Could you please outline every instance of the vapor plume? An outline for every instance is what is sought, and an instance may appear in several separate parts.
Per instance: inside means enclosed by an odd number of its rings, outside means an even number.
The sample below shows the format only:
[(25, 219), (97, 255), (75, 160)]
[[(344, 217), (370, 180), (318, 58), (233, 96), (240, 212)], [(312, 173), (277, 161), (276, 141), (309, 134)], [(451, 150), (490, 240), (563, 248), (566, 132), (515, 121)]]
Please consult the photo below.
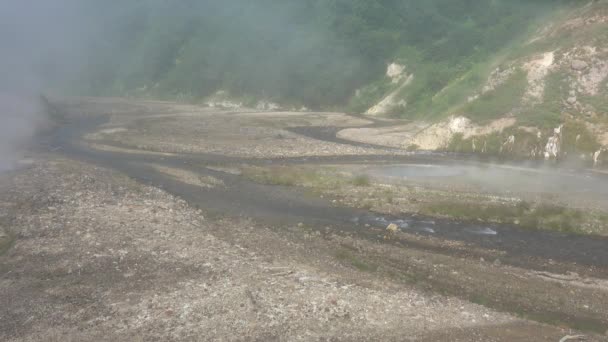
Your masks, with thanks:
[(44, 114), (39, 101), (41, 95), (47, 93), (59, 93), (68, 80), (73, 77), (82, 53), (81, 47), (87, 31), (80, 9), (80, 2), (75, 0), (47, 1), (39, 0), (0, 0), (0, 171), (10, 168), (18, 157), (18, 152), (29, 140), (44, 121)]

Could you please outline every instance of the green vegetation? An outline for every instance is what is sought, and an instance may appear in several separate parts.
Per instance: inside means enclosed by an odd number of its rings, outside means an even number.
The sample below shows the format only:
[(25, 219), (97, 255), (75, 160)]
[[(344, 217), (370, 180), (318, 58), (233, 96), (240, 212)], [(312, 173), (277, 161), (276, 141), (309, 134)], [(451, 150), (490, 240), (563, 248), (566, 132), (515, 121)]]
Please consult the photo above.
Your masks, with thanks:
[(367, 187), (365, 186), (370, 186), (371, 182), (370, 177), (366, 175), (357, 175), (359, 176), (355, 176), (352, 180), (352, 184), (356, 186)]
[(438, 215), (467, 220), (479, 220), (485, 222), (490, 222), (514, 224), (524, 228), (535, 229), (551, 230), (570, 233), (583, 233), (584, 231), (581, 227), (583, 219), (583, 212), (577, 210), (555, 205), (541, 204), (533, 205), (527, 202), (523, 201), (515, 205), (505, 204), (478, 204), (455, 202), (440, 202), (428, 204), (423, 208), (423, 212), (430, 215)]
[[(543, 151), (545, 146), (546, 141), (541, 140), (534, 134), (518, 128), (509, 128), (499, 132), (494, 133), (484, 136), (464, 139), (462, 134), (456, 134), (451, 140), (445, 150), (450, 152), (469, 153), (478, 153), (511, 159), (523, 157), (530, 157), (531, 151)], [(511, 145), (506, 144), (510, 136), (515, 137), (515, 143)], [(475, 142), (475, 150), (473, 147)]]
[[(187, 0), (176, 2), (127, 0), (88, 4), (90, 11), (104, 22), (106, 30), (98, 37), (89, 40), (90, 63), (76, 83), (76, 88), (87, 94), (111, 94), (179, 98), (194, 101), (213, 94), (220, 89), (228, 91), (233, 96), (250, 98), (250, 103), (262, 98), (317, 108), (349, 105), (351, 111), (362, 112), (394, 86), (382, 78), (388, 62), (403, 61), (415, 75), (415, 82), (404, 90), (402, 96), (409, 103), (406, 109), (395, 108), (395, 114), (407, 117), (418, 117), (446, 110), (464, 96), (464, 89), (471, 89), (483, 80), (489, 65), (487, 61), (510, 42), (525, 33), (538, 18), (556, 8), (556, 1), (492, 0), (471, 1), (467, 0), (302, 0), (207, 1)], [(353, 97), (357, 89), (361, 89), (358, 97)]]
[(535, 126), (540, 128), (551, 129), (555, 128), (560, 124), (562, 115), (562, 103), (568, 96), (568, 92), (567, 75), (559, 72), (554, 72), (546, 76), (544, 93), (542, 102), (529, 107), (525, 107), (517, 116), (519, 124), (526, 126)]
[(396, 85), (393, 84), (384, 80), (380, 80), (372, 83), (359, 90), (356, 96), (352, 97), (347, 107), (350, 112), (359, 113), (363, 113), (373, 105), (381, 100), (385, 96), (390, 92), (395, 90)]
[(248, 167), (243, 170), (243, 176), (254, 181), (262, 184), (286, 186), (301, 186), (316, 189), (334, 189), (342, 187), (348, 183), (348, 179), (341, 177), (334, 173), (327, 170), (323, 170), (307, 168), (279, 167), (268, 168), (256, 167)]
[(361, 271), (368, 272), (374, 272), (378, 270), (378, 266), (372, 263), (365, 261), (360, 256), (354, 255), (358, 252), (352, 252), (346, 249), (342, 249), (337, 251), (335, 255), (337, 259), (341, 261), (349, 264), (357, 269)]
[(306, 167), (299, 168), (289, 167), (274, 167), (270, 168), (254, 167), (248, 167), (243, 170), (243, 176), (259, 183), (271, 185), (290, 186), (301, 186), (320, 190), (333, 189), (337, 189), (349, 185), (357, 187), (366, 187), (372, 184), (369, 176), (365, 175), (358, 175), (354, 176), (348, 175), (342, 175), (330, 169), (314, 169)]
[(562, 145), (565, 152), (592, 153), (598, 150), (601, 146), (594, 135), (589, 131), (583, 122), (570, 120), (565, 122), (563, 130), (562, 140), (563, 139)]
[[(608, 227), (608, 215), (605, 211), (575, 209), (560, 204), (552, 194), (542, 195), (542, 199), (534, 203), (525, 201), (488, 203), (485, 196), (472, 196), (459, 192), (426, 190), (421, 193), (406, 184), (396, 184), (389, 189), (367, 177), (349, 175), (328, 168), (282, 167), (263, 168), (259, 167), (250, 167), (243, 170), (244, 177), (263, 184), (304, 187), (316, 194), (341, 198), (341, 202), (362, 209), (394, 213), (395, 211), (414, 212), (434, 217), (446, 217), (456, 219), (516, 225), (528, 229), (550, 230), (576, 234), (589, 234), (606, 235)], [(357, 187), (369, 187), (364, 191), (357, 191)]]
[[(546, 138), (549, 134), (553, 134), (553, 129), (548, 128), (541, 131), (544, 138), (539, 139), (536, 134), (530, 132), (516, 127), (511, 127), (502, 131), (483, 136), (464, 139), (463, 134), (455, 134), (445, 148), (446, 151), (464, 153), (478, 153), (508, 159), (513, 159), (535, 157), (530, 153), (536, 150), (536, 158), (542, 158), (543, 156), (541, 152), (545, 150)], [(561, 148), (567, 154), (571, 153), (578, 154), (589, 154), (598, 150), (601, 146), (597, 139), (588, 129), (584, 122), (573, 120), (568, 120), (563, 123)], [(510, 145), (506, 143), (512, 135), (514, 138), (514, 144)], [(558, 121), (553, 127), (559, 126)], [(544, 123), (552, 122), (552, 120)]]
[(522, 70), (517, 70), (507, 81), (499, 86), (494, 90), (481, 95), (478, 99), (468, 104), (462, 109), (462, 113), (472, 120), (477, 122), (484, 123), (494, 120), (503, 116), (513, 110), (521, 101), (526, 89), (527, 83), (526, 73)]

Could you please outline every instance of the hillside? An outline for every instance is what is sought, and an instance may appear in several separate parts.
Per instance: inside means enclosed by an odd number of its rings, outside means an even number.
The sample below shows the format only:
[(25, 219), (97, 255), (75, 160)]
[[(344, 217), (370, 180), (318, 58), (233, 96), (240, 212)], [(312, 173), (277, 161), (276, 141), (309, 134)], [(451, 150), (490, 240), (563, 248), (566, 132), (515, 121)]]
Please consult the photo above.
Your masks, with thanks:
[(607, 157), (603, 153), (608, 145), (608, 115), (606, 108), (608, 101), (608, 44), (608, 3), (596, 2), (577, 8), (558, 12), (532, 34), (488, 65), (492, 66), (477, 87), (467, 89), (466, 83), (472, 76), (467, 76), (447, 87), (434, 98), (441, 108), (441, 102), (453, 92), (463, 88), (468, 90), (461, 102), (440, 113), (447, 119), (424, 130), (412, 139), (411, 143), (425, 149), (446, 149), (459, 152), (471, 152), (542, 158), (578, 158), (597, 164)]
[(156, 0), (144, 2), (130, 0), (88, 4), (88, 11), (103, 19), (104, 24), (97, 37), (91, 39), (88, 51), (92, 54), (77, 87), (82, 93), (164, 97), (198, 101), (221, 91), (249, 105), (263, 100), (313, 108), (341, 108), (356, 112), (363, 112), (395, 87), (383, 79), (386, 64), (399, 60), (406, 64), (408, 73), (415, 73), (416, 81), (407, 93), (408, 109), (404, 115), (430, 110), (430, 101), (434, 94), (469, 71), (474, 66), (493, 56), (495, 51), (527, 31), (537, 19), (566, 1), (446, 0), (415, 1), (411, 0), (295, 0), (215, 1), (184, 0), (178, 3)]
[(403, 147), (497, 154), (524, 157), (554, 158), (577, 154), (589, 161), (601, 159), (601, 147), (608, 144), (605, 127), (606, 79), (606, 1), (507, 1), (431, 0), (422, 2), (406, 0), (349, 1), (345, 0), (287, 1), (269, 0), (235, 1), (228, 5), (220, 1), (182, 1), (177, 4), (159, 0), (143, 2), (131, 1), (87, 5), (88, 10), (105, 19), (106, 24), (87, 49), (92, 54), (74, 86), (83, 95), (112, 95), (187, 100), (221, 107), (294, 108), (328, 109), (436, 123), (411, 138), (405, 137), (395, 144)]

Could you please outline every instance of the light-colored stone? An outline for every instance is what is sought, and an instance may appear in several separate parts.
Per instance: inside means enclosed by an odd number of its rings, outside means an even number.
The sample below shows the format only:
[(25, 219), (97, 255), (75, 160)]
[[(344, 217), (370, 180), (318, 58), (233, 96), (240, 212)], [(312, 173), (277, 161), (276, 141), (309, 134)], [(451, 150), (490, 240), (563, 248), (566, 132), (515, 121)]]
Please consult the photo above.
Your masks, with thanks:
[(528, 102), (537, 102), (543, 99), (545, 88), (545, 79), (554, 66), (555, 54), (552, 50), (551, 52), (547, 52), (530, 61), (523, 66), (527, 73), (528, 87), (526, 90), (525, 97)]
[(544, 152), (545, 159), (553, 159), (558, 158), (561, 152), (561, 145), (563, 125), (561, 125), (554, 130), (554, 135), (549, 138), (546, 145), (545, 150), (545, 154)]
[(388, 225), (386, 229), (388, 231), (394, 233), (399, 231), (399, 227), (396, 224), (392, 223)]
[(486, 125), (481, 126), (473, 123), (467, 118), (462, 116), (452, 116), (446, 120), (428, 127), (424, 129), (414, 136), (410, 143), (418, 146), (423, 150), (435, 150), (446, 146), (455, 134), (462, 134), (464, 139), (468, 139), (472, 137), (481, 136), (503, 131), (505, 129), (514, 125), (517, 120), (511, 117), (503, 118), (494, 121)]
[(574, 59), (571, 63), (571, 68), (576, 71), (580, 71), (584, 70), (588, 68), (588, 63), (585, 62), (585, 61)]
[(388, 95), (378, 103), (366, 111), (365, 115), (376, 115), (387, 114), (388, 112), (396, 107), (401, 107), (406, 108), (407, 104), (404, 99), (397, 100), (398, 96), (404, 88), (411, 84), (414, 79), (414, 75), (409, 75), (397, 89)]
[(392, 83), (397, 83), (402, 79), (405, 74), (406, 66), (398, 63), (392, 62), (394, 63), (389, 64), (387, 68), (386, 76), (390, 78), (391, 78)]
[(600, 87), (603, 82), (608, 78), (608, 62), (599, 62), (591, 67), (588, 72), (581, 76), (578, 82), (586, 94), (594, 96), (600, 92)]

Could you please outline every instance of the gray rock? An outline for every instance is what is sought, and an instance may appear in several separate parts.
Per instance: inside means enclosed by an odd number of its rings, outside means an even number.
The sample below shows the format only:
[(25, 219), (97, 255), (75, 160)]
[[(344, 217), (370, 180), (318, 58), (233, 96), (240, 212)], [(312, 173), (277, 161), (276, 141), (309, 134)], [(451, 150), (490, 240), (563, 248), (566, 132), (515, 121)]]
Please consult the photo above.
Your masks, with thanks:
[(571, 67), (573, 70), (580, 71), (584, 70), (588, 68), (588, 64), (584, 61), (580, 60), (573, 60), (571, 64)]
[(577, 103), (577, 97), (573, 96), (567, 99), (567, 103), (571, 105), (573, 105)]

